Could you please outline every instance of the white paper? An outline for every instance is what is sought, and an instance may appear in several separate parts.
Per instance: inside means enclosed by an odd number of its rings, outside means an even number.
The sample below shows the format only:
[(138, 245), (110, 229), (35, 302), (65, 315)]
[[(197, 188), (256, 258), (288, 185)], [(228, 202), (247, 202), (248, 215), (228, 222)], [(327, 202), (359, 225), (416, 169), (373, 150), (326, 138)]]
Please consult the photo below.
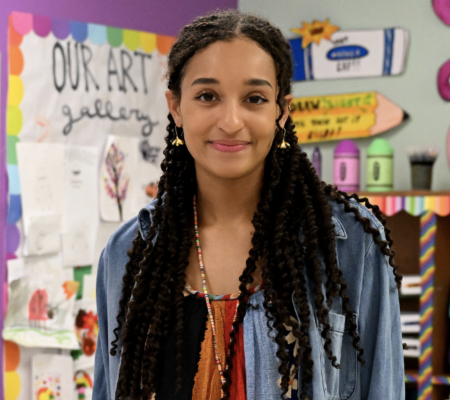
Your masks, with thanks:
[(59, 252), (61, 248), (61, 214), (44, 214), (42, 215), (31, 215), (28, 220), (28, 234), (25, 239), (24, 254), (27, 256), (32, 256), (50, 254)]
[(74, 303), (76, 295), (73, 278), (73, 270), (62, 268), (62, 261), (60, 256), (42, 256), (24, 258), (24, 272), (22, 278), (12, 281), (9, 285), (9, 299), (7, 313), (4, 323), (3, 337), (7, 340), (11, 340), (28, 347), (42, 347), (75, 349), (79, 347), (73, 328), (73, 317)]
[(7, 266), (8, 284), (17, 279), (23, 278), (24, 274), (24, 259), (22, 258), (18, 258), (16, 259), (11, 259), (7, 261)]
[(64, 146), (61, 144), (25, 143), (19, 142), (17, 145), (17, 156), (21, 186), (21, 196), (23, 212), (24, 230), (25, 235), (28, 236), (31, 222), (31, 217), (52, 214), (62, 215), (64, 207), (64, 174), (63, 169), (64, 161)]
[(107, 141), (102, 159), (100, 183), (100, 212), (102, 220), (110, 222), (126, 221), (136, 215), (134, 212), (135, 207), (133, 197), (137, 196), (138, 186), (139, 179), (136, 178), (140, 172), (138, 171), (139, 140), (134, 138), (127, 138), (110, 135)]
[(408, 349), (403, 350), (403, 353), (404, 357), (409, 357), (416, 358), (420, 356), (420, 340), (415, 338), (407, 338), (403, 337), (401, 342), (406, 343), (406, 345), (410, 348)]
[(78, 146), (72, 146), (68, 145), (65, 149), (65, 163), (64, 167), (65, 179), (65, 210), (63, 242), (63, 260), (64, 266), (71, 267), (81, 265), (88, 265), (93, 264), (94, 250), (99, 221), (98, 192), (98, 171), (99, 153), (98, 149), (94, 147)]
[(91, 274), (87, 275), (84, 275), (83, 280), (83, 289), (82, 298), (88, 300), (96, 299), (96, 274)]
[(38, 400), (45, 399), (64, 400), (73, 398), (73, 362), (70, 356), (47, 354), (38, 354), (33, 357), (32, 362), (32, 378), (33, 380), (31, 398)]

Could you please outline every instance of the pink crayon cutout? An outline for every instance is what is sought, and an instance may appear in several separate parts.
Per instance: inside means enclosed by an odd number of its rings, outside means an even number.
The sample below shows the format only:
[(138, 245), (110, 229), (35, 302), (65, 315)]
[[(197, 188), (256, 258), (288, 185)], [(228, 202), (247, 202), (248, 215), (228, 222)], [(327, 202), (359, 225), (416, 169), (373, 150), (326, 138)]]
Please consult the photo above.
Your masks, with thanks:
[(441, 21), (450, 26), (450, 0), (433, 0), (433, 6), (434, 10), (437, 15), (441, 20)]
[(32, 14), (17, 12), (12, 12), (12, 20), (13, 26), (16, 32), (21, 35), (26, 35), (32, 30), (33, 26), (33, 18)]
[(333, 182), (340, 190), (350, 192), (355, 192), (359, 190), (360, 184), (360, 151), (354, 142), (350, 140), (344, 140), (339, 143), (334, 152), (334, 161)]
[(450, 169), (450, 127), (448, 132), (447, 139), (447, 154), (449, 166)]
[(437, 82), (438, 88), (439, 93), (442, 98), (447, 101), (450, 101), (450, 85), (449, 81), (450, 75), (450, 60), (448, 60), (441, 66), (438, 72)]

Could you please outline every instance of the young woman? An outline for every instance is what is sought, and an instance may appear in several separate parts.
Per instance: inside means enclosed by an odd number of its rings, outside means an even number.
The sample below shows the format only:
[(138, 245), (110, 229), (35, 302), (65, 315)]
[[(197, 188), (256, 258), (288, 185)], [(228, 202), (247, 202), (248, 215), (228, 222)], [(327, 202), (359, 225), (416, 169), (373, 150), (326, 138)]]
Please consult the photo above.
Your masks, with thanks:
[(403, 362), (397, 287), (402, 279), (396, 272), (389, 232), (378, 208), (320, 181), (305, 153), (298, 145), (289, 111), (293, 68), (289, 44), (278, 29), (263, 18), (229, 10), (200, 17), (182, 29), (168, 57), (168, 88), (166, 96), (170, 114), (157, 198), (112, 236), (100, 258), (97, 289), (99, 332), (95, 369), (94, 399), (196, 399), (270, 400), (281, 399), (345, 399), (398, 400), (404, 398)]

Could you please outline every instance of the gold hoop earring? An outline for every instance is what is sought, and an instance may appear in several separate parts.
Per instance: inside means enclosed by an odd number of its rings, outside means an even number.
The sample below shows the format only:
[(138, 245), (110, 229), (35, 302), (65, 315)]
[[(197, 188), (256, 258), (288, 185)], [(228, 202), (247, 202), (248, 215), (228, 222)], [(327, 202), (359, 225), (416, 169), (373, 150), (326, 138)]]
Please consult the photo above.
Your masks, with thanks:
[(172, 141), (172, 145), (178, 146), (183, 145), (185, 144), (183, 140), (178, 137), (177, 128), (176, 124), (175, 127), (176, 139)]
[(284, 127), (283, 129), (283, 139), (282, 143), (278, 145), (278, 148), (280, 148), (284, 149), (290, 147), (290, 144), (289, 143), (285, 141), (285, 135), (286, 131)]

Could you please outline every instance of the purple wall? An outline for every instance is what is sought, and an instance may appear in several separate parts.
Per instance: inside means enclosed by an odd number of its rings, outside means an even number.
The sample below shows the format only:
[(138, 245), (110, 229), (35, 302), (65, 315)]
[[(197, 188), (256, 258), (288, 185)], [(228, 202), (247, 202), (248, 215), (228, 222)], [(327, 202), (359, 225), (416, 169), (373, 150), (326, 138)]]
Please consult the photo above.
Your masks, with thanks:
[[(61, 19), (80, 21), (151, 32), (168, 35), (176, 35), (179, 29), (195, 17), (217, 8), (237, 8), (237, 0), (91, 0), (0, 0), (0, 42), (1, 64), (1, 92), (0, 115), (0, 277), (5, 276), (6, 265), (5, 260), (6, 256), (5, 235), (7, 206), (6, 153), (6, 120), (6, 107), (8, 74), (7, 59), (7, 37), (8, 17), (12, 11), (17, 11), (48, 16)], [(3, 371), (3, 342), (0, 338), (0, 371)], [(0, 278), (0, 313), (3, 308), (3, 285)], [(0, 399), (3, 400), (3, 377), (0, 375)], [(0, 332), (3, 327), (3, 321), (0, 315)]]

